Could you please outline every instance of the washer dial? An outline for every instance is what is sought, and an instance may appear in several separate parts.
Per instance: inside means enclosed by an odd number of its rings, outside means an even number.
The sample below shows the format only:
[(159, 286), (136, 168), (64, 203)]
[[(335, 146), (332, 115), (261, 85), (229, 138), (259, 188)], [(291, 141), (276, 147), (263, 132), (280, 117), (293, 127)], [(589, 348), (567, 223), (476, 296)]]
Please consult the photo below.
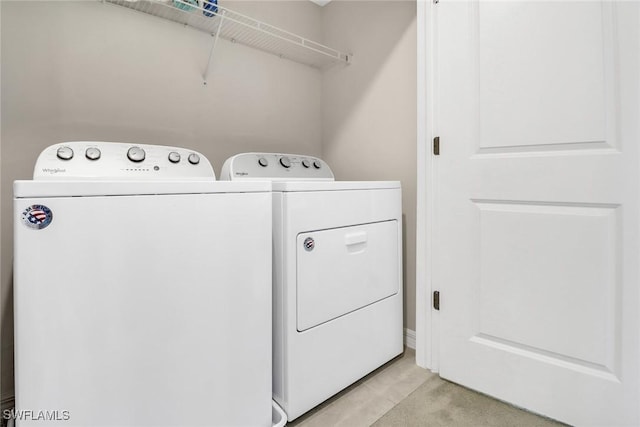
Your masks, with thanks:
[(101, 156), (101, 152), (98, 148), (92, 147), (90, 147), (86, 149), (85, 154), (86, 158), (90, 160), (98, 160)]
[(291, 162), (289, 158), (287, 157), (281, 157), (279, 162), (280, 162), (281, 165), (286, 168), (290, 168), (291, 166)]
[(135, 146), (128, 149), (127, 156), (131, 161), (136, 162), (140, 162), (144, 160), (146, 156), (145, 150), (139, 147)]
[(190, 164), (197, 165), (200, 161), (200, 156), (194, 153), (192, 153), (188, 156), (188, 160)]
[(179, 153), (177, 152), (170, 152), (168, 156), (168, 160), (172, 163), (178, 163), (181, 159), (181, 157)]
[(73, 150), (69, 147), (65, 146), (63, 146), (57, 149), (57, 157), (62, 160), (68, 160), (72, 159), (74, 154)]

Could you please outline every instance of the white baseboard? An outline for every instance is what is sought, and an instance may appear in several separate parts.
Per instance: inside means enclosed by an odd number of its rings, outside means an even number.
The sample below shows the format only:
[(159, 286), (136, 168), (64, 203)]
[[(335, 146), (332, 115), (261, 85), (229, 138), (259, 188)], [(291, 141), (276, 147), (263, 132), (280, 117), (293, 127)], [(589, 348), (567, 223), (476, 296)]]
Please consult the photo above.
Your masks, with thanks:
[(404, 331), (404, 340), (405, 346), (415, 350), (416, 346), (416, 334), (414, 330), (412, 330), (405, 328)]

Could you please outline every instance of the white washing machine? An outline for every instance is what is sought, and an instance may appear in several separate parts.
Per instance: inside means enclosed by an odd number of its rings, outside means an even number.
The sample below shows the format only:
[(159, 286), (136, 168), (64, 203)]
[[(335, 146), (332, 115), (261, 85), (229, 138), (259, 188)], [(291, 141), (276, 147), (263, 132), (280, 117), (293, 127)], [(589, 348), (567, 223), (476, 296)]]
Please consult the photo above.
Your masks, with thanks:
[(266, 179), (273, 180), (273, 215), (274, 355), (273, 398), (282, 406), (291, 421), (401, 353), (403, 349), (401, 188), (399, 182), (334, 182), (334, 176), (328, 165), (320, 159), (308, 156), (260, 153), (246, 153), (234, 156), (225, 162), (220, 179), (248, 182)]
[(198, 152), (172, 147), (95, 142), (72, 142), (50, 146), (38, 157), (33, 180), (14, 182), (14, 221), (15, 243), (14, 277), (16, 404), (17, 426), (271, 426), (271, 187), (269, 182), (217, 183), (209, 161)]

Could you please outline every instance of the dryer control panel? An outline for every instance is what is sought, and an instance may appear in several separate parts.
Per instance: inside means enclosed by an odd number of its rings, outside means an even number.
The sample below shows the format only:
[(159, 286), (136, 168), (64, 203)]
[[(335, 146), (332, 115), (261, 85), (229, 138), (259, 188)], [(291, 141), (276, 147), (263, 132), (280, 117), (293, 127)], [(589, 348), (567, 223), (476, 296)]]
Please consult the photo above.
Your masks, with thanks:
[(156, 145), (110, 142), (89, 142), (77, 141), (56, 144), (48, 147), (38, 157), (34, 170), (34, 180), (69, 180), (90, 179), (123, 180), (215, 180), (214, 170), (207, 158), (198, 152), (182, 148)]
[(225, 160), (220, 176), (220, 180), (239, 180), (243, 179), (293, 180), (298, 181), (311, 180), (334, 181), (333, 173), (327, 164), (322, 160), (316, 157), (300, 155), (275, 153), (242, 153)]

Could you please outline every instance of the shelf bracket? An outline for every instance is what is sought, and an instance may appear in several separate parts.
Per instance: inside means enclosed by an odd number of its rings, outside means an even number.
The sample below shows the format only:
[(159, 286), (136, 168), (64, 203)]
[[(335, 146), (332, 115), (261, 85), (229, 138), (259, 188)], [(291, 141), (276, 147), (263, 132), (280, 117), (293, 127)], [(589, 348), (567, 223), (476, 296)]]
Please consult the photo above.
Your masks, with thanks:
[(210, 52), (206, 67), (204, 71), (203, 78), (203, 84), (207, 86), (207, 80), (208, 76), (211, 66), (211, 62), (213, 58), (213, 54), (219, 38), (226, 11), (222, 11), (220, 15), (220, 20), (214, 35), (214, 40)]

